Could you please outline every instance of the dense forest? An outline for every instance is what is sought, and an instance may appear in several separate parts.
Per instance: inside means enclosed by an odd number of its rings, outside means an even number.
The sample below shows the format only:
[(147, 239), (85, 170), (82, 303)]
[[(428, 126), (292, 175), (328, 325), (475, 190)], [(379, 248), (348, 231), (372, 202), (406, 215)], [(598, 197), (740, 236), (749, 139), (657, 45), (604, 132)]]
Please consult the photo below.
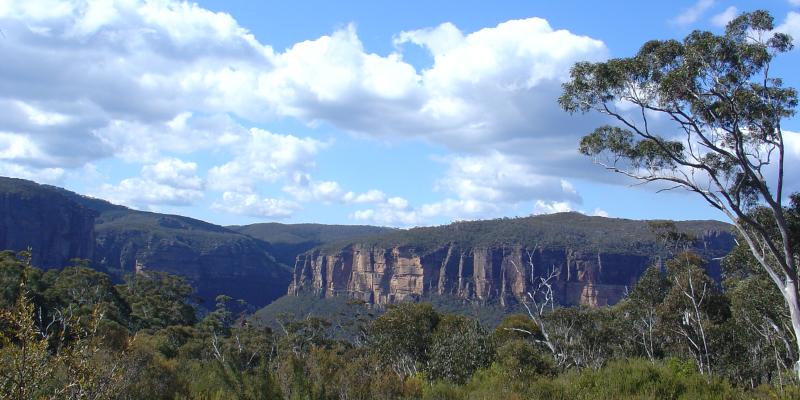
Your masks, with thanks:
[(75, 266), (46, 272), (31, 265), (29, 252), (0, 252), (0, 285), (2, 289), (0, 323), (0, 397), (14, 399), (44, 398), (141, 399), (203, 398), (225, 399), (516, 398), (568, 399), (581, 398), (796, 398), (800, 393), (792, 367), (794, 340), (781, 296), (757, 266), (747, 248), (740, 246), (723, 261), (724, 279), (721, 286), (705, 274), (702, 259), (683, 249), (681, 235), (671, 235), (673, 254), (663, 267), (651, 266), (625, 300), (610, 308), (557, 308), (549, 300), (545, 279), (524, 313), (507, 315), (497, 326), (487, 326), (469, 316), (440, 311), (429, 303), (403, 303), (388, 307), (379, 317), (359, 301), (339, 302), (339, 307), (349, 308), (348, 317), (334, 321), (316, 316), (297, 318), (286, 313), (277, 316), (271, 325), (237, 312), (236, 299), (220, 295), (211, 311), (200, 311), (193, 288), (181, 277), (155, 271), (144, 271), (116, 285), (107, 274), (91, 269), (84, 260), (74, 260)]

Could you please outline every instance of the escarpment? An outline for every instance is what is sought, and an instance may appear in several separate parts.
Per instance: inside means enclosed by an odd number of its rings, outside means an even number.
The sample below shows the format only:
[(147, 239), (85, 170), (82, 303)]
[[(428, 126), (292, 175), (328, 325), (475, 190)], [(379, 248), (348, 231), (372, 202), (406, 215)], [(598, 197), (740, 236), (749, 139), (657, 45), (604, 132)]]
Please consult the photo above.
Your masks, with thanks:
[(80, 195), (58, 187), (37, 184), (26, 180), (0, 177), (0, 250), (18, 250), (32, 249), (32, 264), (46, 268), (62, 268), (72, 265), (75, 258), (90, 260), (90, 267), (108, 272), (118, 279), (142, 269), (163, 271), (182, 276), (194, 287), (206, 306), (213, 306), (216, 295), (225, 294), (243, 300), (254, 306), (262, 306), (283, 295), (291, 277), (291, 269), (274, 260), (265, 242), (223, 227), (186, 217), (138, 211), (97, 199)]
[(98, 213), (61, 196), (54, 195), (48, 187), (21, 179), (4, 178), (0, 180), (0, 250), (32, 250), (32, 264), (49, 268), (67, 266), (72, 258), (92, 259), (94, 252), (93, 240), (95, 219)]
[[(453, 234), (453, 241), (442, 243), (422, 243), (425, 238), (436, 237), (436, 229), (454, 231), (452, 227), (426, 228), (427, 234), (399, 236), (395, 234), (379, 240), (317, 249), (297, 256), (289, 294), (312, 293), (322, 297), (347, 296), (380, 305), (407, 300), (417, 300), (430, 295), (451, 296), (471, 301), (500, 303), (505, 306), (519, 302), (548, 278), (557, 304), (602, 306), (617, 303), (635, 283), (646, 268), (667, 256), (666, 250), (648, 230), (646, 221), (617, 220), (564, 214), (560, 237), (547, 237), (551, 230), (546, 225), (559, 219), (558, 215), (523, 219), (458, 223), (477, 226), (461, 226), (469, 232), (486, 231), (484, 236)], [(725, 224), (704, 221), (680, 223), (680, 228), (695, 232), (694, 250), (710, 260), (728, 253), (733, 245), (733, 237)], [(707, 267), (712, 275), (718, 274), (718, 267), (713, 260)], [(504, 236), (491, 234), (508, 229), (507, 225), (518, 225)], [(586, 224), (568, 225), (574, 223), (591, 222), (589, 231)]]
[(161, 271), (183, 276), (197, 291), (197, 295), (209, 305), (214, 304), (214, 298), (220, 294), (225, 294), (257, 306), (265, 305), (283, 294), (291, 276), (289, 269), (277, 263), (267, 251), (265, 243), (218, 226), (184, 217), (127, 210), (107, 211), (98, 217), (95, 229), (96, 241), (95, 264), (121, 275), (145, 269)]

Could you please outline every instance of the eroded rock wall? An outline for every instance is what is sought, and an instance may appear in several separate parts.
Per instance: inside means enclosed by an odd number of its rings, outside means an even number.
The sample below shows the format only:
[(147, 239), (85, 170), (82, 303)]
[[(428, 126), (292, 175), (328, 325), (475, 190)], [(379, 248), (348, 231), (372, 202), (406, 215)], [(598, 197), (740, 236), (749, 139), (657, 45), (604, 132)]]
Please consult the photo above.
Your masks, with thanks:
[(415, 300), (427, 295), (448, 295), (471, 300), (498, 301), (505, 306), (523, 300), (527, 292), (533, 291), (543, 277), (555, 272), (554, 289), (557, 303), (596, 306), (613, 304), (620, 300), (652, 261), (649, 256), (618, 254), (608, 254), (568, 249), (550, 249), (515, 247), (488, 247), (466, 248), (453, 244), (422, 253), (411, 247), (384, 248), (355, 244), (333, 252), (318, 250), (298, 256), (289, 293), (312, 292), (324, 297), (344, 295), (381, 305), (404, 300)]

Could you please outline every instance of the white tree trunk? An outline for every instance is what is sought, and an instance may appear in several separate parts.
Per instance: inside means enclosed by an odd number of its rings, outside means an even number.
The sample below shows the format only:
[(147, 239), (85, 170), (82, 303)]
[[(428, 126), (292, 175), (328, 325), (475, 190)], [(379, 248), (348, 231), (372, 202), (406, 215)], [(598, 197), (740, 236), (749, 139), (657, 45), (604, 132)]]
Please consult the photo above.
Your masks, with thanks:
[(800, 300), (798, 297), (797, 285), (795, 281), (787, 278), (782, 293), (789, 307), (790, 315), (793, 331), (795, 335), (795, 344), (797, 347), (795, 357), (797, 360), (794, 365), (794, 371), (800, 378), (800, 359), (797, 357), (800, 356)]

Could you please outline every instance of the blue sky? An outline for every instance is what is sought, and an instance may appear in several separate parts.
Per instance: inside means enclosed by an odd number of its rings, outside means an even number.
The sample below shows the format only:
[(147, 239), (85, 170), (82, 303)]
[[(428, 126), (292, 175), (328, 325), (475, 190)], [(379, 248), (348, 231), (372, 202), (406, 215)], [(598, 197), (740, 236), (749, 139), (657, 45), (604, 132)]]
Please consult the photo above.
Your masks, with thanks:
[[(559, 110), (555, 98), (572, 62), (630, 56), (648, 39), (681, 38), (696, 28), (721, 32), (723, 24), (738, 13), (764, 7), (774, 15), (779, 29), (800, 38), (800, 0), (744, 2), (717, 0), (659, 2), (405, 1), (336, 2), (198, 1), (0, 1), (0, 55), (0, 174), (54, 184), (135, 208), (185, 215), (224, 225), (271, 221), (411, 226), (569, 210), (623, 218), (724, 219), (695, 196), (682, 193), (657, 193), (608, 173), (576, 153), (577, 139), (604, 121), (600, 116), (571, 116)], [(773, 71), (791, 86), (800, 87), (798, 49), (778, 58)], [(790, 171), (800, 156), (800, 126), (796, 118), (784, 124), (789, 139), (788, 163)], [(800, 190), (791, 180), (790, 190)]]

